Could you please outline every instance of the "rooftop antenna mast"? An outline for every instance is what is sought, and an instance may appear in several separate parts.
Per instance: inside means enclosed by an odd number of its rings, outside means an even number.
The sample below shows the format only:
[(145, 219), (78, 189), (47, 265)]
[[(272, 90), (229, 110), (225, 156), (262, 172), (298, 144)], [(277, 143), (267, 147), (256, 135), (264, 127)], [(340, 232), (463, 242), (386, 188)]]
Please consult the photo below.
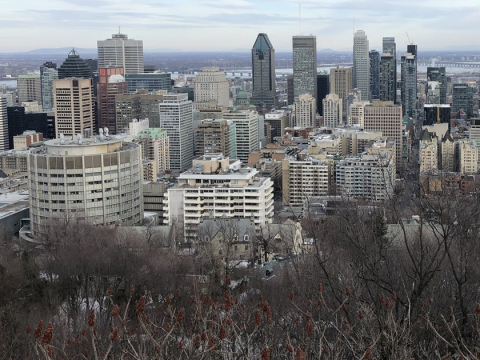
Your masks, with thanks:
[(119, 34), (121, 34), (121, 30), (120, 32), (121, 27), (119, 25), (118, 30), (119, 28), (118, 33)]

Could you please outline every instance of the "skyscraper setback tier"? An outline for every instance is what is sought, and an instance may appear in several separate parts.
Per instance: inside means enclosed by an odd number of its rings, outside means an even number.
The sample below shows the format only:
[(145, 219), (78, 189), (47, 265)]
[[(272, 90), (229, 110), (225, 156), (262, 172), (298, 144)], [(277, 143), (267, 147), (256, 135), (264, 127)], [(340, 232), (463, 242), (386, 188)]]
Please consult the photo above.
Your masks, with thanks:
[(317, 97), (317, 59), (316, 36), (293, 36), (293, 69), (294, 95), (295, 99), (298, 99), (299, 95), (308, 94), (315, 98)]
[(101, 40), (97, 41), (98, 55), (98, 67), (101, 68), (113, 66), (114, 67), (123, 67), (125, 70), (125, 74), (138, 74), (144, 72), (143, 40), (128, 39), (128, 35), (119, 33), (117, 34), (113, 34), (111, 39)]
[(361, 100), (366, 101), (370, 100), (370, 79), (369, 46), (369, 42), (365, 33), (363, 30), (359, 30), (354, 34), (353, 55), (353, 88), (358, 88), (361, 92)]
[(67, 59), (63, 63), (58, 69), (58, 79), (73, 78), (92, 78), (92, 70), (73, 48), (68, 55)]
[(275, 72), (275, 51), (267, 35), (261, 32), (258, 36), (252, 49), (252, 66), (253, 92), (249, 103), (259, 106), (263, 106), (274, 107), (276, 103)]

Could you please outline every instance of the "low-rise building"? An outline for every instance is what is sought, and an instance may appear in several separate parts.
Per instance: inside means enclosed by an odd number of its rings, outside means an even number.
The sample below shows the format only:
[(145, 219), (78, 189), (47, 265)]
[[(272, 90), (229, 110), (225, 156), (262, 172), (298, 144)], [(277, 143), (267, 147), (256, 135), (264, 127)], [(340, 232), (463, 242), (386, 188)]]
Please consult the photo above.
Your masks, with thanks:
[(31, 144), (37, 143), (41, 141), (43, 141), (43, 135), (42, 133), (38, 133), (35, 131), (31, 131), (30, 130), (23, 132), (23, 134), (22, 135), (18, 135), (13, 137), (14, 145), (14, 149), (22, 149), (29, 148)]

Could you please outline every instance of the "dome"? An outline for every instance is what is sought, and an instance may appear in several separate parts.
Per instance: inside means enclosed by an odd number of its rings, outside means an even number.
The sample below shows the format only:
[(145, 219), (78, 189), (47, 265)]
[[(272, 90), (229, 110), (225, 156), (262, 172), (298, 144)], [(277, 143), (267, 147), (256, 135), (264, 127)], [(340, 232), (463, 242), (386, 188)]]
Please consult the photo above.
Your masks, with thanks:
[(246, 92), (242, 91), (239, 91), (236, 96), (236, 99), (247, 99), (247, 95)]

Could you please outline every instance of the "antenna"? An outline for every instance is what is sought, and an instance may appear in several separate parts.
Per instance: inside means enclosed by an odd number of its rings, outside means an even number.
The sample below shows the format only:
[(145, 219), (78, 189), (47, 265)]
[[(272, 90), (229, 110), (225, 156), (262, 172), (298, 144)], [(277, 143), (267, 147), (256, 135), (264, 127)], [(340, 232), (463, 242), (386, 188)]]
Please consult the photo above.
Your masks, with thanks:
[(120, 32), (121, 28), (119, 25), (118, 30), (119, 28), (118, 32), (119, 36), (121, 34), (121, 30)]

